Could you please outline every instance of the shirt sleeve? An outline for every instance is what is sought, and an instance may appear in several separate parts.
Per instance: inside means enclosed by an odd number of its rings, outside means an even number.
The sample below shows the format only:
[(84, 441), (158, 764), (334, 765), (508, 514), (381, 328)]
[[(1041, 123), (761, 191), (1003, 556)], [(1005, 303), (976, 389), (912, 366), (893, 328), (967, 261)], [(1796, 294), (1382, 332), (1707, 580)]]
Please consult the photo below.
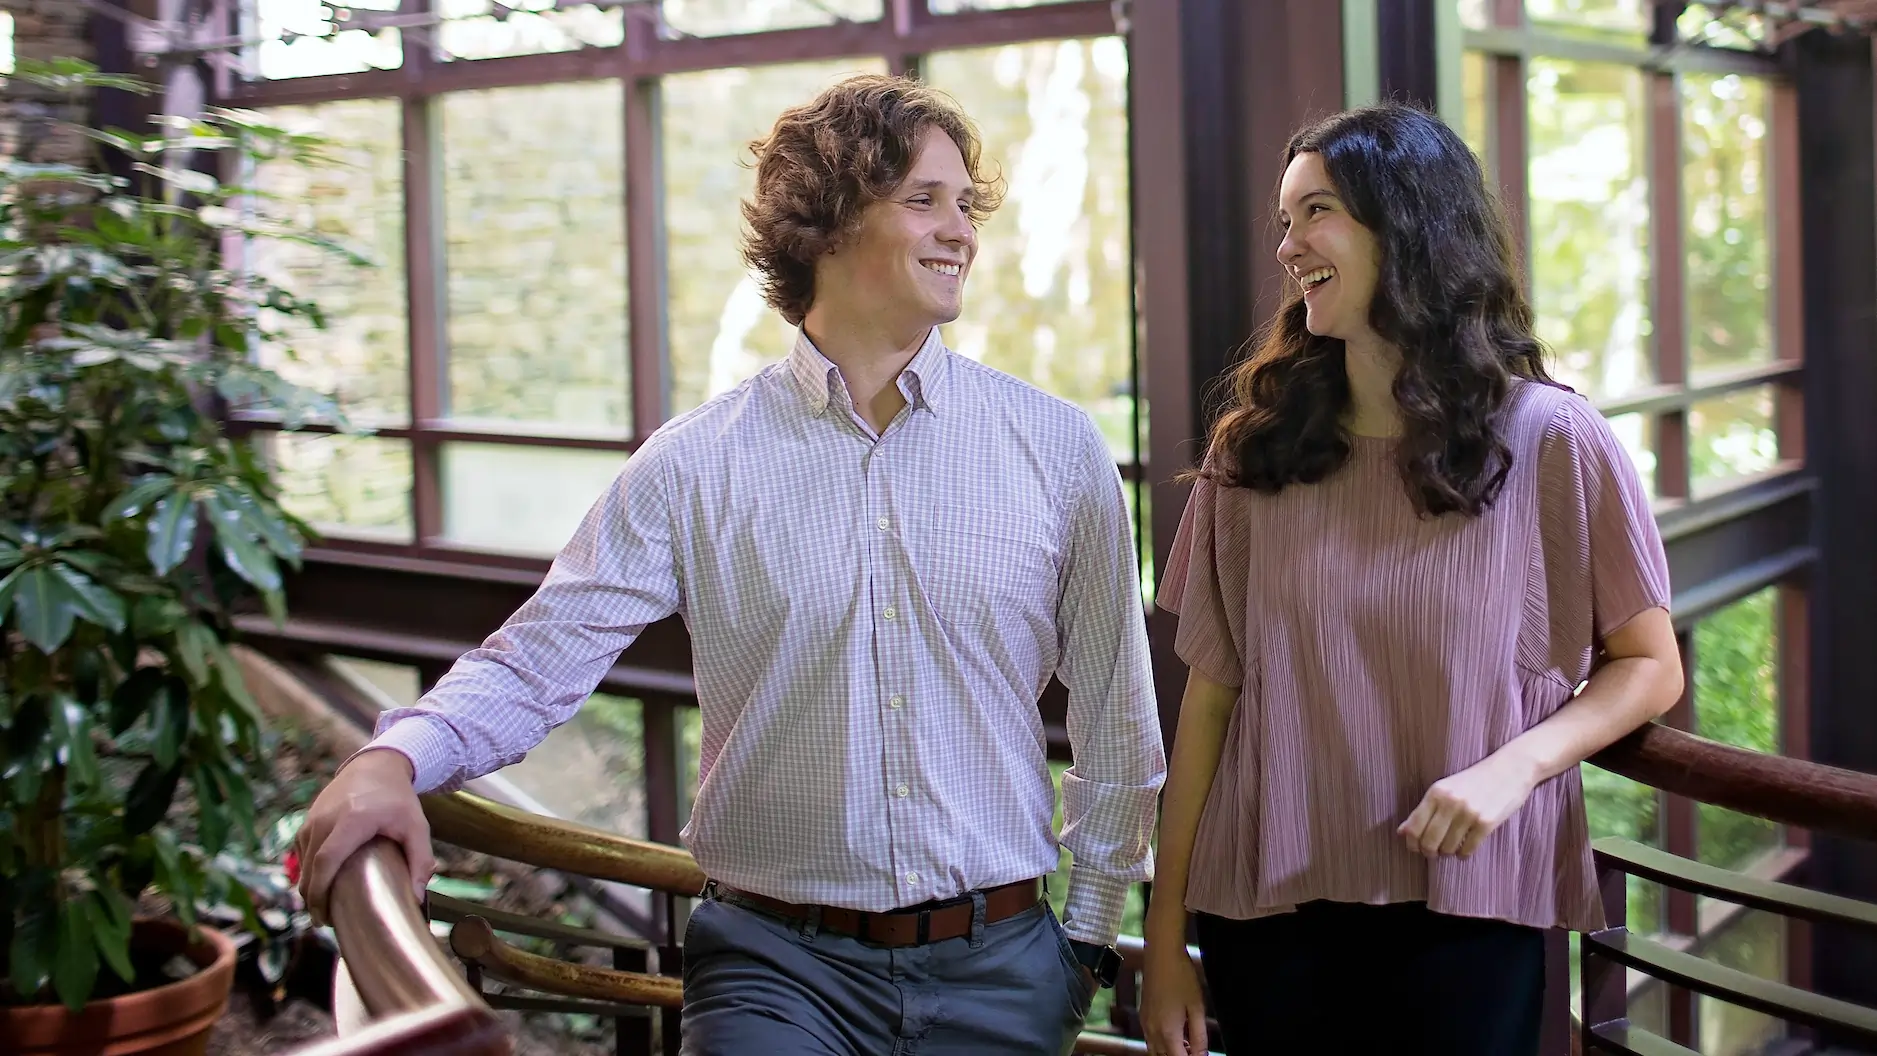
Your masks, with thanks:
[(1664, 549), (1648, 498), (1635, 467), (1605, 418), (1580, 397), (1570, 397), (1552, 423), (1552, 443), (1565, 449), (1550, 459), (1550, 489), (1569, 488), (1567, 501), (1555, 504), (1572, 512), (1575, 556), (1586, 562), (1592, 629), (1600, 640), (1646, 610), (1670, 605), (1671, 587)]
[(1244, 662), (1238, 643), (1244, 616), (1247, 555), (1229, 540), (1222, 540), (1219, 521), (1220, 489), (1214, 480), (1202, 478), (1194, 485), (1173, 544), (1157, 598), (1160, 607), (1179, 616), (1174, 653), (1191, 668), (1217, 684), (1235, 688), (1244, 683)]
[(1150, 666), (1136, 552), (1117, 470), (1097, 431), (1090, 422), (1079, 477), (1069, 503), (1069, 539), (1058, 618), (1062, 660), (1056, 672), (1068, 690), (1067, 725), (1074, 765), (1063, 775), (1063, 843), (1072, 853), (1071, 877), (1063, 924), (1070, 937), (1099, 944), (1112, 943), (1118, 931), (1129, 884), (1151, 879), (1150, 841), (1166, 765)]
[(677, 611), (680, 592), (669, 509), (667, 462), (655, 438), (628, 459), (626, 466), (587, 514), (534, 595), (477, 649), (465, 654), (415, 707), (387, 710), (378, 720), (374, 739), (362, 751), (383, 747), (401, 752), (411, 761), (419, 793), (458, 788), (462, 783), (515, 762), (576, 713), (623, 650), (649, 625)]

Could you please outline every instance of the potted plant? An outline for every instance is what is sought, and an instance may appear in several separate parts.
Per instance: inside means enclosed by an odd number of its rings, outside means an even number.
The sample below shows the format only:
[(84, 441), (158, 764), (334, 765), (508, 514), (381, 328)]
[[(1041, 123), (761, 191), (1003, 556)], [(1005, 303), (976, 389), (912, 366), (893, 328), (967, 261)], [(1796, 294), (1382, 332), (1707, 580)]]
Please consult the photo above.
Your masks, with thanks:
[[(315, 160), (318, 142), (269, 126), (255, 114), (216, 110), (198, 119), (167, 119), (151, 135), (70, 125), (93, 146), (88, 165), (8, 164), (0, 174), (0, 1052), (104, 1052), (106, 1030), (130, 1030), (142, 1045), (111, 1042), (110, 1052), (199, 1053), (226, 1000), (234, 962), (229, 939), (195, 923), (197, 905), (247, 902), (217, 855), (252, 845), (257, 834), (250, 774), (266, 735), (230, 652), (231, 614), (256, 601), (282, 619), (281, 564), (297, 565), (308, 527), (282, 510), (265, 460), (224, 428), (230, 407), (280, 414), (287, 425), (338, 416), (332, 402), (258, 366), (254, 352), (293, 320), (320, 325), (317, 308), (238, 265), (223, 250), (257, 236), (323, 243), (314, 232), (289, 230), (237, 179), (224, 182), (209, 173), (241, 173), (262, 159)], [(104, 87), (147, 93), (147, 87), (70, 59), (16, 71), (38, 88), (78, 97)], [(175, 922), (139, 917), (139, 902), (170, 905)]]

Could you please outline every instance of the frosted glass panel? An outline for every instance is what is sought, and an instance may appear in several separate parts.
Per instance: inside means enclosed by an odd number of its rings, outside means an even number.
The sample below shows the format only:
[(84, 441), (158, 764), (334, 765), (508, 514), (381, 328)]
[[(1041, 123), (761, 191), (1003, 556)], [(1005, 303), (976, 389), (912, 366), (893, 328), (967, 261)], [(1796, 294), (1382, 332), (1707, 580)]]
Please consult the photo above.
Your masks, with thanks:
[(528, 554), (553, 555), (568, 541), (593, 503), (605, 492), (624, 465), (625, 456), (615, 452), (559, 449), (524, 445), (457, 443), (444, 446), (441, 456), (444, 515), (443, 535), (452, 542), (476, 548)]
[(327, 323), (323, 329), (264, 310), (259, 320), (266, 329), (280, 331), (283, 340), (262, 345), (261, 362), (294, 381), (336, 396), (347, 413), (362, 422), (399, 425), (408, 419), (408, 360), (401, 124), (397, 100), (364, 99), (268, 110), (265, 117), (278, 127), (325, 136), (330, 164), (271, 162), (258, 165), (252, 182), (266, 196), (265, 211), (301, 230), (314, 230), (372, 259), (373, 267), (361, 268), (330, 252), (287, 241), (253, 240), (247, 249), (258, 274), (320, 307)]
[(404, 542), (413, 541), (410, 501), (412, 470), (410, 446), (403, 441), (367, 436), (282, 433), (264, 435), (257, 440), (276, 468), (282, 506), (326, 534)]
[(626, 433), (630, 423), (624, 210), (623, 91), (615, 80), (453, 93), (440, 99), (444, 166), (444, 207), (449, 314), (448, 413), (453, 417), (526, 423), (539, 430)]

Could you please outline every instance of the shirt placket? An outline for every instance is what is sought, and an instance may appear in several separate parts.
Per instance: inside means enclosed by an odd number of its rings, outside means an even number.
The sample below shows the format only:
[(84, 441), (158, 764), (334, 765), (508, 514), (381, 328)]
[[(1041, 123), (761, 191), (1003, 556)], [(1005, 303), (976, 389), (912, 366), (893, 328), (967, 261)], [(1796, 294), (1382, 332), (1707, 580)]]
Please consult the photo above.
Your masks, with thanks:
[[(931, 884), (930, 865), (917, 859), (916, 814), (920, 790), (911, 743), (914, 717), (915, 663), (912, 636), (918, 631), (911, 611), (903, 526), (891, 498), (889, 439), (881, 439), (863, 458), (863, 490), (866, 514), (870, 519), (870, 578), (874, 604), (874, 694), (882, 728), (879, 794), (885, 797), (896, 904), (905, 905), (922, 901)], [(905, 422), (897, 422), (887, 430), (887, 438), (903, 429)]]

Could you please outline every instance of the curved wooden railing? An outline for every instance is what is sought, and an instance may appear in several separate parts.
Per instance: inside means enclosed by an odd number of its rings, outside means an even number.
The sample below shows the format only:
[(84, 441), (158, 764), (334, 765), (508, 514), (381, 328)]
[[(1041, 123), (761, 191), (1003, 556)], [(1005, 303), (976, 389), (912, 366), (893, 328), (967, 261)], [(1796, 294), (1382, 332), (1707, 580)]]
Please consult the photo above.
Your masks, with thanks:
[(1651, 723), (1589, 759), (1599, 767), (1675, 795), (1813, 831), (1866, 840), (1877, 840), (1877, 776), (1807, 761), (1734, 747)]
[(456, 1054), (460, 1056), (509, 1056), (511, 1043), (489, 1008), (432, 938), (429, 924), (413, 899), (404, 854), (394, 842), (377, 838), (352, 856), (335, 877), (330, 903), (332, 923), (345, 957), (345, 965), (371, 1022), (363, 1031), (302, 1049), (296, 1056), (375, 1056), (395, 1054)]
[[(524, 918), (432, 894), (431, 917), (455, 923), (451, 947), (468, 969), (468, 981), (441, 950), (402, 885), (403, 862), (395, 845), (376, 840), (344, 867), (332, 895), (332, 914), (346, 962), (374, 1024), (364, 1033), (303, 1051), (303, 1056), (398, 1052), (419, 1055), (508, 1052), (490, 1007), (569, 1008), (663, 1019), (668, 1035), (675, 1032), (677, 937), (670, 929), (662, 944)], [(1596, 852), (1612, 927), (1585, 938), (1581, 1041), (1585, 1051), (1693, 1055), (1624, 1021), (1623, 969), (1634, 967), (1681, 986), (1802, 1023), (1826, 1026), (1877, 1042), (1877, 1012), (1740, 974), (1625, 931), (1622, 876), (1629, 872), (1690, 891), (1808, 920), (1877, 930), (1877, 906), (1738, 875), (1621, 841), (1598, 841)], [(1877, 776), (1722, 745), (1652, 724), (1593, 757), (1599, 767), (1677, 795), (1825, 834), (1877, 840)], [(673, 899), (698, 895), (706, 879), (688, 852), (510, 808), (464, 793), (423, 797), (435, 839), (515, 861), (637, 887)], [(614, 968), (576, 965), (529, 953), (497, 936), (500, 932), (613, 950)], [(1076, 1047), (1079, 1053), (1137, 1056), (1146, 1050), (1139, 1040), (1089, 1032)], [(1115, 1000), (1131, 1006), (1138, 995), (1139, 943), (1124, 943), (1125, 970)], [(484, 975), (565, 999), (492, 998), (479, 992)], [(652, 1051), (649, 1024), (641, 1051)], [(666, 912), (667, 928), (675, 930), (676, 914)]]
[[(1580, 946), (1581, 992), (1573, 1050), (1654, 1056), (1696, 1056), (1695, 1051), (1628, 1022), (1628, 974), (1632, 969), (1669, 984), (1801, 1025), (1831, 1032), (1836, 1038), (1877, 1046), (1877, 1010), (1767, 980), (1709, 961), (1626, 928), (1626, 876), (1635, 875), (1683, 891), (1805, 921), (1877, 932), (1877, 905), (1723, 870), (1624, 839), (1601, 839), (1593, 845), (1608, 927), (1584, 937)], [(1822, 834), (1877, 841), (1877, 776), (1728, 746), (1652, 723), (1591, 758), (1592, 764), (1674, 795)], [(1564, 1039), (1551, 1039), (1552, 1051), (1564, 1051)]]

